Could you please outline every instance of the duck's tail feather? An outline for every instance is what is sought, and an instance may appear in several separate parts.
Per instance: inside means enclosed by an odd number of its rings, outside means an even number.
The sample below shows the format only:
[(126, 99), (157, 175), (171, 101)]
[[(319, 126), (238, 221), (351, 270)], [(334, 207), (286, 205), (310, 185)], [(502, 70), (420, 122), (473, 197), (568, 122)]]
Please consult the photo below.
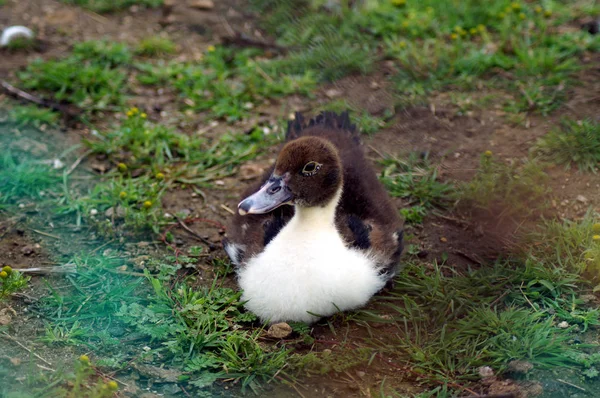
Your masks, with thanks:
[(314, 118), (305, 123), (305, 117), (299, 112), (295, 112), (295, 119), (288, 122), (288, 126), (286, 134), (286, 142), (302, 136), (302, 131), (310, 127), (323, 126), (334, 129), (341, 130), (348, 132), (356, 143), (360, 145), (360, 137), (357, 130), (356, 125), (351, 122), (348, 110), (339, 114), (329, 111), (323, 111)]

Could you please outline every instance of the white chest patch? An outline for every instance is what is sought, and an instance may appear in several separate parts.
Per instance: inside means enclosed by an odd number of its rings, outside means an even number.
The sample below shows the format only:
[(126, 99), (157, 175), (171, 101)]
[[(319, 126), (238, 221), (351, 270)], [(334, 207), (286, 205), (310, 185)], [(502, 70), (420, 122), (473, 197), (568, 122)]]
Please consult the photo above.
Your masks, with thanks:
[(347, 248), (333, 225), (317, 219), (299, 221), (295, 216), (262, 252), (249, 260), (247, 264), (239, 270), (239, 283), (243, 291), (242, 300), (247, 301), (246, 308), (260, 317), (262, 321), (278, 322), (283, 321), (300, 321), (310, 323), (340, 311), (354, 309), (365, 305), (370, 298), (384, 286), (385, 279), (378, 275), (374, 259), (356, 250)]

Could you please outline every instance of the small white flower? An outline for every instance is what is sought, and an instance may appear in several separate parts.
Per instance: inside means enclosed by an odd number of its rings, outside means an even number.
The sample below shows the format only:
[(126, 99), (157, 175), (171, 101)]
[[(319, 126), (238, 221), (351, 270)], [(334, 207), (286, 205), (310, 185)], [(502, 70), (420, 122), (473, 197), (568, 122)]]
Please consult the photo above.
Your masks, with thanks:
[(92, 216), (96, 216), (98, 214), (98, 210), (96, 209), (91, 209), (90, 211), (90, 215)]

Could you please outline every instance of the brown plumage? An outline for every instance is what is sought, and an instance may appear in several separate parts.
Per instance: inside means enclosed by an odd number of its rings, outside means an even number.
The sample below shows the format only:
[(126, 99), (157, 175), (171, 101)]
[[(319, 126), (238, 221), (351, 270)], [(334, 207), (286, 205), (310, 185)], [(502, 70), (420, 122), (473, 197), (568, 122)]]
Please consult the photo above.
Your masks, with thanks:
[[(289, 196), (295, 205), (306, 207), (324, 206), (336, 195), (339, 185), (343, 186), (341, 198), (336, 209), (335, 225), (347, 244), (361, 250), (370, 251), (381, 261), (380, 266), (391, 278), (395, 273), (402, 249), (402, 234), (400, 218), (385, 189), (379, 181), (371, 164), (367, 161), (355, 126), (351, 124), (347, 111), (340, 115), (330, 112), (325, 112), (306, 123), (302, 115), (297, 113), (294, 121), (289, 122), (285, 143), (279, 154), (276, 162), (257, 183), (249, 187), (243, 194), (243, 198), (250, 196), (270, 181), (281, 180), (281, 187), (276, 183), (276, 190), (284, 189), (276, 195), (287, 195), (284, 200)], [(242, 267), (248, 259), (262, 251), (294, 214), (294, 206), (283, 205), (265, 214), (235, 215), (230, 224), (224, 245), (233, 263)]]

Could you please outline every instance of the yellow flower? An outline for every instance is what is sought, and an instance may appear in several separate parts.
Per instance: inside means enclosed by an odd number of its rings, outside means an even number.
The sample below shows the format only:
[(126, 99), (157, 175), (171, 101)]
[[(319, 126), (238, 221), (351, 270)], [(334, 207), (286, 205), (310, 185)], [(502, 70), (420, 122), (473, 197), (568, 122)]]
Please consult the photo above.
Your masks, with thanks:
[(164, 174), (159, 172), (160, 173), (157, 173), (155, 177), (156, 177), (157, 180), (164, 180), (165, 176)]
[(535, 6), (534, 9), (534, 11), (539, 14), (540, 13), (544, 10), (543, 9), (542, 7), (538, 5), (539, 6)]
[(594, 223), (592, 227), (592, 231), (595, 232), (600, 233), (600, 223)]
[(516, 11), (519, 11), (521, 9), (521, 5), (518, 3), (517, 2), (513, 2), (512, 4), (511, 2), (511, 8)]
[(207, 47), (207, 51), (209, 52), (213, 52), (217, 50), (216, 49), (214, 45), (210, 45)]
[(153, 206), (151, 205), (153, 204), (152, 202), (148, 200), (148, 201), (143, 202), (143, 207), (147, 209), (148, 209)]
[(409, 22), (405, 20), (405, 22), (404, 20), (401, 24), (401, 26), (404, 28), (406, 28), (410, 26), (410, 23)]
[(131, 111), (127, 111), (126, 115), (128, 116), (126, 117), (131, 117), (133, 116), (133, 112), (130, 110)]
[(500, 19), (504, 19), (506, 16), (507, 15), (503, 12), (500, 12), (498, 15), (498, 16)]
[(452, 40), (457, 40), (459, 37), (459, 35), (455, 33), (452, 33), (450, 36)]
[(475, 28), (471, 28), (469, 31), (470, 34), (473, 35), (477, 34), (478, 30)]
[(141, 113), (141, 118), (146, 119), (147, 118), (147, 114), (145, 113)]
[(493, 155), (492, 151), (488, 150), (487, 149), (484, 153), (485, 156), (487, 157), (491, 157)]
[(406, 5), (406, 0), (391, 0), (391, 1), (394, 6), (401, 7)]
[(482, 32), (486, 31), (486, 27), (483, 24), (479, 24), (477, 27), (477, 29), (478, 31), (484, 33)]
[(0, 279), (6, 279), (8, 277), (8, 273), (5, 271), (1, 271), (0, 274)]
[(125, 199), (127, 196), (127, 192), (123, 191), (121, 191), (119, 195), (119, 196), (121, 199)]
[(525, 20), (526, 19), (526, 15), (524, 13), (520, 13), (519, 16), (519, 17), (521, 20)]
[(7, 265), (2, 268), (2, 271), (8, 273), (6, 274), (11, 274), (12, 272), (12, 268), (9, 266)]
[(112, 391), (116, 391), (118, 390), (118, 386), (117, 382), (111, 380), (107, 383), (108, 389)]
[(123, 163), (119, 163), (117, 166), (118, 170), (122, 172), (124, 172), (128, 170), (127, 165)]
[(591, 238), (595, 241), (600, 241), (600, 235), (595, 235)]
[(89, 363), (90, 361), (89, 357), (86, 355), (81, 355), (79, 358), (80, 361), (84, 363)]
[(550, 18), (552, 16), (552, 12), (550, 10), (546, 10), (545, 12), (544, 10), (544, 15), (546, 18)]

